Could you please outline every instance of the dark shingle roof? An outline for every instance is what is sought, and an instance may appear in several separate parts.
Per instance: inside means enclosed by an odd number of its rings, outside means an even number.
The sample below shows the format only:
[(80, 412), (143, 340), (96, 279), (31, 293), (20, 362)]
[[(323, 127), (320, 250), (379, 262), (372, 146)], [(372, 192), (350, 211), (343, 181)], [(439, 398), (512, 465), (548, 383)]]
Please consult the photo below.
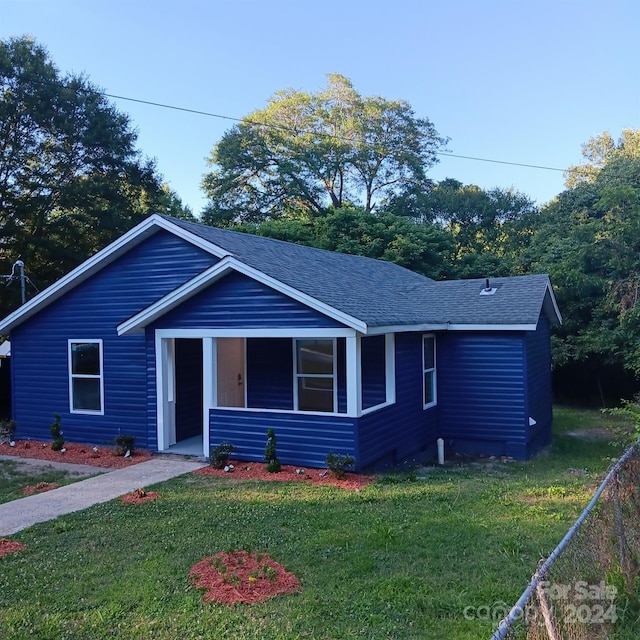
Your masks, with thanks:
[(370, 326), (434, 324), (483, 325), (536, 325), (541, 311), (544, 307), (552, 321), (560, 320), (550, 290), (548, 275), (537, 275), (491, 279), (491, 287), (496, 288), (495, 295), (479, 295), (485, 284), (485, 279), (437, 282), (392, 263), (363, 257), (337, 253), (259, 236), (216, 228), (167, 217), (170, 222), (215, 245), (247, 265), (328, 305), (361, 320)]

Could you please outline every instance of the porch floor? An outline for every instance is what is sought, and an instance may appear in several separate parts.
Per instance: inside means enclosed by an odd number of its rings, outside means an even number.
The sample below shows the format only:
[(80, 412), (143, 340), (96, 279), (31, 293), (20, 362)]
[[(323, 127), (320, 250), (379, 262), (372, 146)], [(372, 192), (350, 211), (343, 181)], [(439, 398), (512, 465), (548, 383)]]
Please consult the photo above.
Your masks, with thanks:
[(194, 436), (194, 437), (179, 441), (175, 444), (170, 446), (169, 449), (164, 451), (164, 453), (203, 457), (202, 436)]

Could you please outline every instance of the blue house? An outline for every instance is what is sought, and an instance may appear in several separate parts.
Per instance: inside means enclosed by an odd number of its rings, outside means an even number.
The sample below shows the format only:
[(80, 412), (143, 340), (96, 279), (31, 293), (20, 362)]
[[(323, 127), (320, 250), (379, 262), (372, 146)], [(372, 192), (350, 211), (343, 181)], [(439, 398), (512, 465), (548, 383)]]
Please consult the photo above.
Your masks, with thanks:
[(239, 459), (261, 461), (269, 427), (276, 431), (279, 459), (284, 463), (322, 467), (328, 452), (353, 455), (360, 469), (434, 455), (436, 439), (444, 438), (446, 453), (505, 455), (524, 460), (550, 442), (552, 417), (550, 327), (562, 319), (547, 275), (437, 282), (390, 263), (306, 247), (154, 214), (0, 322), (0, 334), (11, 334), (12, 410), (19, 438), (48, 439), (54, 413), (61, 414), (65, 440), (99, 444), (113, 441), (117, 434), (134, 434), (137, 447), (160, 451), (185, 451), (208, 456), (211, 447), (227, 440), (235, 445)]

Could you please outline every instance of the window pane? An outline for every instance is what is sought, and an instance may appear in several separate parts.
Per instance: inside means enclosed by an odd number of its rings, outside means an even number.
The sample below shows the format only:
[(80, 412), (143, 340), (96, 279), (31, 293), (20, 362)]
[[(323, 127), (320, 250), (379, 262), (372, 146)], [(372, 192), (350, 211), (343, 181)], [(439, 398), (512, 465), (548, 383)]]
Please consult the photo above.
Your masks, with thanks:
[(435, 398), (434, 387), (434, 372), (425, 372), (424, 377), (424, 404), (426, 405), (434, 402)]
[(298, 377), (298, 409), (302, 411), (319, 411), (334, 412), (333, 401), (334, 397), (333, 388), (333, 378)]
[(101, 411), (100, 392), (100, 379), (90, 378), (75, 378), (72, 380), (73, 390), (73, 410), (80, 410)]
[(434, 368), (435, 364), (434, 353), (434, 338), (431, 337), (423, 339), (424, 361), (424, 369), (430, 369)]
[(298, 374), (322, 374), (333, 375), (333, 340), (297, 340), (297, 370)]
[(97, 343), (71, 343), (72, 369), (72, 374), (100, 375), (100, 358), (99, 353), (100, 345)]

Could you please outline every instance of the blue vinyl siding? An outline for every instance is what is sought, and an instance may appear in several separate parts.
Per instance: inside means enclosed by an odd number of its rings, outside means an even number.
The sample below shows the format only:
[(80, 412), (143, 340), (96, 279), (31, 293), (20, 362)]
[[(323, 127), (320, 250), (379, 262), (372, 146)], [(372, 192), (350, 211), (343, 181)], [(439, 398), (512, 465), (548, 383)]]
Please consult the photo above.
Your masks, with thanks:
[(251, 411), (215, 409), (210, 411), (210, 443), (212, 447), (223, 442), (231, 442), (236, 448), (235, 455), (242, 460), (263, 461), (267, 430), (273, 427), (276, 437), (278, 458), (282, 463), (319, 468), (325, 467), (326, 454), (332, 451), (351, 455), (358, 459), (355, 419), (346, 417)]
[(528, 454), (530, 455), (551, 442), (552, 410), (550, 327), (549, 321), (542, 315), (539, 320), (537, 330), (526, 334), (528, 415), (536, 421), (536, 425), (529, 427), (528, 442)]
[(363, 337), (361, 341), (362, 394), (362, 408), (365, 409), (385, 402), (386, 398), (385, 355), (385, 335), (373, 336)]
[[(136, 435), (136, 446), (154, 448), (156, 440), (154, 406), (153, 429), (148, 428), (147, 401), (149, 384), (143, 336), (116, 336), (117, 325), (214, 263), (216, 258), (169, 233), (161, 231), (134, 247), (125, 255), (100, 271), (14, 330), (11, 336), (14, 357), (12, 362), (14, 415), (18, 428), (17, 436), (48, 440), (54, 412), (61, 415), (64, 437), (69, 441), (98, 443), (111, 442), (119, 432)], [(104, 400), (105, 414), (101, 416), (70, 414), (68, 380), (68, 339), (94, 339), (103, 338), (104, 360)]]
[(360, 455), (357, 463), (364, 468), (397, 464), (417, 458), (420, 462), (433, 454), (437, 432), (438, 406), (424, 410), (423, 405), (422, 372), (422, 333), (402, 333), (395, 336), (396, 363), (396, 403), (361, 417), (358, 423), (358, 436)]
[(344, 325), (270, 288), (239, 273), (232, 273), (219, 280), (158, 320), (151, 328), (169, 328), (173, 329), (194, 328), (300, 328), (304, 327), (327, 328), (342, 328)]
[(293, 410), (293, 342), (291, 338), (249, 338), (246, 342), (247, 376), (247, 403), (249, 407), (272, 409)]
[(526, 407), (525, 370), (525, 339), (522, 333), (457, 333), (438, 336), (437, 349), (437, 369), (438, 403), (440, 414), (440, 435), (445, 441), (445, 448), (464, 453), (478, 453), (526, 457), (528, 415)]

